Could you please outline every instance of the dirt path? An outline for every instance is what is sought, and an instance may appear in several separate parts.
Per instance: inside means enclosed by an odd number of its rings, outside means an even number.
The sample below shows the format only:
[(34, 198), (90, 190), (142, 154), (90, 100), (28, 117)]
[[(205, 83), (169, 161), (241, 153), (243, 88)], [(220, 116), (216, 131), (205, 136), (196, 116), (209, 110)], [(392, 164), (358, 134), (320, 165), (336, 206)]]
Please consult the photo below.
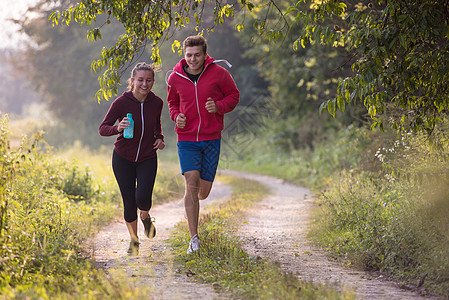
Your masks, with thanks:
[[(154, 299), (168, 300), (185, 299), (223, 299), (220, 295), (215, 292), (212, 286), (197, 283), (190, 279), (184, 274), (180, 274), (174, 269), (173, 260), (173, 255), (167, 247), (166, 242), (175, 226), (175, 224), (184, 219), (184, 206), (181, 200), (165, 204), (154, 206), (149, 213), (156, 218), (155, 224), (157, 231), (156, 237), (150, 240), (144, 236), (142, 222), (138, 223), (138, 231), (141, 244), (138, 256), (127, 254), (129, 243), (129, 234), (123, 220), (118, 220), (103, 229), (91, 242), (92, 255), (98, 267), (103, 269), (111, 276), (120, 280), (130, 281), (136, 287), (147, 289)], [(203, 209), (217, 201), (227, 198), (231, 195), (232, 191), (229, 186), (216, 182), (208, 199), (200, 202)]]
[(243, 225), (239, 233), (245, 243), (247, 252), (251, 254), (269, 258), (280, 263), (283, 269), (297, 275), (300, 279), (317, 283), (323, 283), (327, 282), (336, 283), (341, 289), (344, 287), (355, 290), (358, 299), (430, 299), (419, 295), (414, 292), (402, 289), (393, 283), (385, 281), (382, 277), (374, 278), (370, 274), (343, 267), (334, 261), (330, 261), (326, 256), (324, 251), (311, 245), (305, 238), (309, 221), (308, 213), (312, 207), (313, 201), (309, 190), (271, 177), (246, 173), (229, 171), (229, 175), (239, 176), (258, 181), (271, 189), (272, 195), (267, 197), (257, 204), (256, 208)]
[[(313, 204), (310, 192), (306, 189), (270, 177), (231, 171), (222, 171), (222, 173), (257, 180), (271, 189), (272, 194), (261, 201), (243, 225), (239, 233), (244, 242), (247, 251), (251, 254), (269, 258), (280, 263), (283, 269), (296, 275), (301, 279), (317, 283), (332, 282), (341, 288), (345, 287), (356, 290), (357, 299), (428, 299), (384, 281), (380, 278), (371, 279), (369, 274), (343, 268), (335, 262), (328, 260), (324, 252), (308, 243), (305, 238), (309, 221), (308, 212)], [(139, 233), (142, 243), (139, 255), (131, 256), (126, 253), (129, 241), (128, 232), (122, 221), (118, 221), (103, 229), (91, 243), (93, 255), (98, 266), (104, 269), (112, 276), (120, 276), (125, 280), (131, 280), (136, 287), (149, 288), (155, 299), (227, 299), (224, 295), (216, 294), (212, 286), (196, 283), (184, 274), (178, 274), (173, 265), (173, 257), (166, 245), (166, 241), (175, 224), (184, 218), (184, 211), (182, 202), (173, 202), (152, 208), (151, 213), (156, 219), (157, 236), (151, 240), (144, 237), (142, 225), (139, 221)], [(201, 201), (202, 210), (214, 202), (230, 196), (232, 190), (226, 185), (216, 182), (208, 200)]]

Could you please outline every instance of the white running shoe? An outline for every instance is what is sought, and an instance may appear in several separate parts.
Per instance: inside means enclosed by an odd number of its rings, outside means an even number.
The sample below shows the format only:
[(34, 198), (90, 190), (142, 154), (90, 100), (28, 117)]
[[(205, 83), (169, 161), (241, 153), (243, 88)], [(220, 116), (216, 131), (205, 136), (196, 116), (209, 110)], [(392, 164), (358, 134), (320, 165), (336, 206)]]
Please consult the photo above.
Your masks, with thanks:
[(187, 251), (187, 254), (192, 254), (194, 252), (198, 251), (200, 248), (200, 240), (197, 234), (195, 234), (191, 239), (189, 245), (189, 247)]

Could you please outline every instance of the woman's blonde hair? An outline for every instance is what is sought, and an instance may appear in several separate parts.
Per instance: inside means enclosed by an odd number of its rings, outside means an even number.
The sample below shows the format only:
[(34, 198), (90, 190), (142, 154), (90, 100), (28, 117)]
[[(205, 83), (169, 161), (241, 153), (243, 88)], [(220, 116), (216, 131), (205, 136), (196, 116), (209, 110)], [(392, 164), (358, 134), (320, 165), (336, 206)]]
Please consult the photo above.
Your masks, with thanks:
[(155, 72), (154, 70), (154, 66), (146, 63), (144, 62), (139, 62), (141, 63), (137, 63), (131, 72), (131, 77), (127, 80), (128, 84), (128, 87), (127, 87), (129, 91), (132, 91), (134, 86), (132, 79), (133, 78), (136, 76), (137, 71), (142, 71), (140, 70), (149, 71), (153, 74), (153, 77)]

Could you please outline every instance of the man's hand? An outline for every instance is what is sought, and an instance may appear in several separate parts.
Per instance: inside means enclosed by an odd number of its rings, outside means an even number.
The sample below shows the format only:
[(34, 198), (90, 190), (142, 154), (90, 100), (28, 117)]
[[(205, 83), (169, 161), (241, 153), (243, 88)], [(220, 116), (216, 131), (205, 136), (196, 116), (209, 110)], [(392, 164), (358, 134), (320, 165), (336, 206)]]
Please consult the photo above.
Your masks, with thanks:
[(209, 100), (206, 103), (205, 107), (208, 112), (211, 113), (215, 113), (219, 110), (218, 109), (214, 101), (210, 96), (207, 100)]
[(176, 126), (179, 128), (184, 128), (186, 124), (186, 118), (184, 114), (182, 113), (180, 113), (176, 118)]

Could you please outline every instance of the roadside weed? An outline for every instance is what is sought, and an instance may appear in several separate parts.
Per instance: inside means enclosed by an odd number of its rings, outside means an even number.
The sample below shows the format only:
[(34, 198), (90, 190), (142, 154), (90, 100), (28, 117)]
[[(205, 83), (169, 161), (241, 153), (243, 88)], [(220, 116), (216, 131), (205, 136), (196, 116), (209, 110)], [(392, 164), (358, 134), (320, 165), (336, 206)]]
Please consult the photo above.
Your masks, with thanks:
[[(109, 146), (103, 146), (94, 151), (83, 145), (77, 140), (73, 144), (58, 151), (57, 157), (64, 161), (71, 161), (73, 169), (80, 169), (79, 172), (90, 170), (89, 175), (92, 180), (92, 185), (101, 188), (103, 193), (112, 191), (116, 193), (112, 198), (120, 199), (120, 197), (117, 184), (112, 170), (111, 159), (113, 145)], [(153, 200), (154, 204), (158, 204), (170, 201), (173, 199), (182, 197), (184, 190), (184, 180), (179, 171), (179, 165), (172, 163), (163, 161), (159, 161), (155, 185), (153, 191)], [(71, 180), (67, 187), (76, 186), (78, 182)], [(122, 205), (119, 200), (118, 205)]]
[[(51, 152), (39, 148), (42, 142), (42, 134), (37, 134), (32, 138), (23, 138), (17, 147), (11, 147), (7, 127), (7, 120), (3, 118), (0, 122), (0, 166), (3, 176), (0, 180), (0, 255), (0, 299), (127, 299), (133, 295), (138, 296), (140, 292), (107, 278), (103, 271), (95, 269), (80, 247), (81, 241), (98, 230), (100, 226), (115, 216), (118, 212), (117, 207), (116, 190), (104, 191), (95, 184), (90, 172), (82, 170), (67, 162), (56, 159)], [(64, 187), (67, 182), (75, 183), (69, 194)], [(83, 193), (86, 191), (96, 191), (93, 193)]]
[(389, 146), (385, 145), (376, 152), (375, 156), (380, 160), (384, 169), (375, 172), (356, 169), (343, 171), (334, 177), (334, 181), (323, 194), (320, 201), (322, 210), (317, 219), (320, 220), (313, 231), (312, 236), (339, 257), (347, 260), (365, 269), (382, 272), (393, 277), (409, 288), (418, 289), (424, 294), (429, 292), (445, 296), (449, 295), (449, 224), (447, 216), (449, 215), (449, 180), (446, 160), (447, 150), (431, 149), (421, 136), (407, 135), (394, 139)]
[(399, 134), (387, 129), (383, 132), (350, 126), (333, 134), (318, 138), (312, 148), (302, 147), (288, 153), (281, 152), (264, 139), (253, 141), (248, 152), (239, 155), (244, 159), (228, 159), (227, 163), (234, 169), (258, 172), (282, 178), (311, 188), (319, 199), (315, 217), (316, 221), (309, 235), (329, 250), (329, 255), (359, 268), (379, 272), (385, 277), (394, 277), (408, 289), (417, 289), (423, 294), (432, 293), (449, 297), (449, 224), (448, 220), (449, 210), (449, 171), (448, 167), (449, 141), (444, 138), (449, 130), (449, 123), (444, 120), (443, 129), (436, 128), (432, 135), (438, 135), (439, 144), (431, 144), (428, 136), (408, 133)]

